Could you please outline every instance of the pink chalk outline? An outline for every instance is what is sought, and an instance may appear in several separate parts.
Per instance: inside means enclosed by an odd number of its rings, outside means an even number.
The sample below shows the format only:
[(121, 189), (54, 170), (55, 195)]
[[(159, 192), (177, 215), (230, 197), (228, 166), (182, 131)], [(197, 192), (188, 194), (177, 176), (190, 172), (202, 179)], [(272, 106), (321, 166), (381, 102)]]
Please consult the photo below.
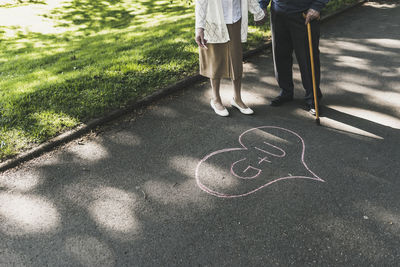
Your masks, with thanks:
[(284, 157), (286, 156), (286, 152), (282, 149), (269, 143), (264, 141), (263, 143), (268, 145), (282, 152), (282, 155), (274, 154), (270, 152), (264, 150), (257, 147), (254, 147), (255, 149), (267, 154), (271, 155), (275, 157)]
[[(291, 179), (306, 179), (313, 180), (321, 182), (326, 182), (318, 176), (309, 168), (305, 162), (304, 158), (305, 152), (305, 143), (302, 137), (298, 134), (293, 131), (284, 128), (272, 126), (262, 126), (260, 127), (252, 128), (242, 133), (239, 137), (239, 142), (242, 147), (236, 148), (228, 148), (212, 152), (204, 157), (198, 164), (196, 168), (195, 175), (196, 181), (199, 188), (207, 193), (217, 197), (226, 198), (233, 198), (244, 197), (256, 192), (261, 189), (279, 181)], [(307, 171), (311, 173), (313, 177), (301, 176), (289, 176), (278, 178), (267, 183), (255, 189), (243, 194), (226, 194), (215, 191), (202, 184), (199, 177), (199, 170), (201, 165), (208, 159), (218, 154), (228, 152), (234, 151), (249, 150), (243, 143), (241, 139), (247, 133), (259, 129), (276, 129), (280, 130), (285, 131), (294, 135), (299, 138), (302, 143), (302, 147), (301, 162)], [(236, 162), (231, 165), (231, 171), (236, 177), (241, 178), (240, 177), (233, 172), (233, 166), (237, 163), (246, 159), (246, 157)], [(251, 179), (257, 177), (261, 172), (261, 170), (258, 174), (251, 178), (242, 178), (243, 179)], [(285, 154), (280, 157), (285, 157), (286, 153), (283, 150), (281, 151)], [(244, 172), (248, 171), (246, 169)], [(276, 148), (280, 150), (279, 148), (275, 147)], [(274, 145), (268, 144), (272, 146)]]
[(260, 164), (265, 161), (266, 162), (271, 163), (271, 161), (266, 158), (268, 157), (260, 158), (261, 157), (257, 158), (261, 160), (257, 163)]
[(242, 161), (246, 160), (246, 158), (244, 158), (240, 160), (235, 162), (231, 165), (231, 173), (238, 178), (243, 179), (253, 179), (259, 176), (259, 175), (262, 171), (260, 169), (252, 167), (253, 166), (249, 166), (242, 172), (245, 173), (250, 169), (256, 170), (257, 172), (254, 176), (250, 177), (244, 177), (237, 174), (236, 173), (233, 169), (236, 164)]

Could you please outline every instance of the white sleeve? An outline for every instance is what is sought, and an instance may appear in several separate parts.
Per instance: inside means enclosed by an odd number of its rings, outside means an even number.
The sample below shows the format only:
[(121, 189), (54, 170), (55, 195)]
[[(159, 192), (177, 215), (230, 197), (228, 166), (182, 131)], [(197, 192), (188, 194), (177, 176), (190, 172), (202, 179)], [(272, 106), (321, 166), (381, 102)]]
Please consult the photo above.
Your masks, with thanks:
[[(208, 5), (208, 0), (196, 0), (195, 4), (195, 8), (196, 26), (196, 30), (197, 28), (201, 28), (205, 29), (206, 25), (206, 20)], [(212, 0), (210, 1), (214, 1), (216, 0)]]
[(254, 15), (254, 20), (257, 21), (261, 20), (265, 17), (265, 13), (264, 12), (261, 8), (259, 4), (258, 0), (248, 0), (248, 8), (250, 12)]

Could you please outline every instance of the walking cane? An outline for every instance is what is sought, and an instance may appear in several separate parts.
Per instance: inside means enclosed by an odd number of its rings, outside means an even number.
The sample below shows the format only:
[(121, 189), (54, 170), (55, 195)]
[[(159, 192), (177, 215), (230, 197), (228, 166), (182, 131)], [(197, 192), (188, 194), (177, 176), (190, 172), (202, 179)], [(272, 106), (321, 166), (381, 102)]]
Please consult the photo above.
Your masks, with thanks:
[[(316, 114), (316, 124), (320, 126), (319, 111), (317, 95), (316, 82), (315, 77), (315, 73), (314, 60), (312, 43), (311, 28), (310, 21), (307, 25), (308, 38), (310, 54), (311, 65), (312, 77), (313, 89), (314, 99), (314, 103)], [(307, 15), (303, 14), (305, 18), (305, 16)]]

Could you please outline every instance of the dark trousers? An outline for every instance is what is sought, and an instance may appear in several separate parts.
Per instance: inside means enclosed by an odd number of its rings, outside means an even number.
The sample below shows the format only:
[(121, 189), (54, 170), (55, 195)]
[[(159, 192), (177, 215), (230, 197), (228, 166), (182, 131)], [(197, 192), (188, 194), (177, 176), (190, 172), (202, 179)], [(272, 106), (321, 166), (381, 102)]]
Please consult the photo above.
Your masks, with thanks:
[[(294, 87), (292, 70), (293, 66), (293, 50), (294, 52), (300, 69), (303, 86), (306, 92), (305, 99), (308, 104), (313, 103), (313, 91), (311, 65), (308, 41), (307, 27), (306, 27), (302, 12), (289, 14), (278, 12), (271, 10), (271, 23), (273, 54), (276, 79), (281, 90), (281, 96), (293, 96)], [(320, 57), (319, 46), (320, 30), (319, 21), (313, 20), (311, 24), (312, 39), (314, 60), (317, 94), (319, 98), (323, 96), (319, 87), (320, 81)]]

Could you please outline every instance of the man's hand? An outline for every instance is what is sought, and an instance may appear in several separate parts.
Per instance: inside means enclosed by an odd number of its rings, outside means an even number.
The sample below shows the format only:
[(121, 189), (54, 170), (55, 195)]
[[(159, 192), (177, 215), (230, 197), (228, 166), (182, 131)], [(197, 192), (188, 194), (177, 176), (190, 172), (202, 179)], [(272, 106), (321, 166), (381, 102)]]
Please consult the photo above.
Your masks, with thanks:
[(319, 19), (320, 17), (320, 12), (313, 9), (309, 9), (307, 12), (305, 19), (305, 23), (306, 25), (311, 21), (315, 19)]
[(267, 9), (263, 9), (265, 15), (263, 19), (258, 21), (255, 21), (255, 24), (259, 26), (265, 24), (268, 19), (268, 16)]
[(207, 45), (207, 41), (208, 40), (204, 39), (204, 29), (202, 28), (197, 28), (196, 33), (196, 35), (195, 40), (199, 47), (201, 48), (208, 49), (206, 45)]

